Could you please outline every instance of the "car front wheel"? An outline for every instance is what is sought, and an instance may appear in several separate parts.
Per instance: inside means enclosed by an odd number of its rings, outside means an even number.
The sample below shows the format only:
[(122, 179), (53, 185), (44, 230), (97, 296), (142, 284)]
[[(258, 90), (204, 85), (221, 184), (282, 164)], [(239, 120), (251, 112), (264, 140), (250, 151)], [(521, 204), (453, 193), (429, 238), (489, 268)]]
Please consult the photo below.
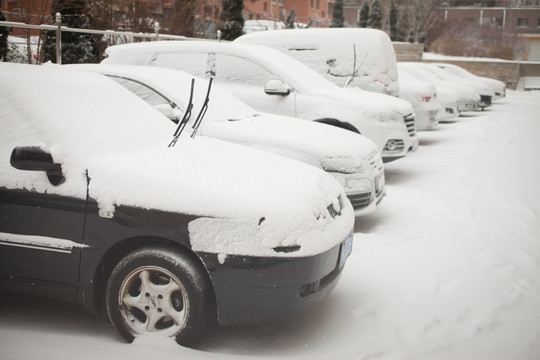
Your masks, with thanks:
[(209, 294), (211, 293), (208, 281), (201, 264), (185, 254), (166, 248), (141, 248), (130, 253), (122, 259), (112, 271), (107, 287), (106, 296), (107, 311), (110, 319), (114, 326), (127, 341), (132, 342), (135, 337), (147, 333), (160, 333), (169, 337), (174, 337), (177, 342), (182, 345), (189, 345), (197, 339), (208, 324), (211, 317)]

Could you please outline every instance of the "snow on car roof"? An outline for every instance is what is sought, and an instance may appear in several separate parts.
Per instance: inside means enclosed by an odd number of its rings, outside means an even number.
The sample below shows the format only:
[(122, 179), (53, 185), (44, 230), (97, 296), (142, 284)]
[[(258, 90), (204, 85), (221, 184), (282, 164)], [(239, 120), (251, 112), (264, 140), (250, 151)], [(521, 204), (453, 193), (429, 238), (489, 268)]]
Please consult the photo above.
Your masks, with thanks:
[[(392, 81), (397, 81), (396, 57), (390, 39), (386, 33), (380, 30), (374, 29), (344, 28), (311, 28), (307, 29), (290, 29), (275, 31), (263, 31), (244, 35), (236, 39), (235, 42), (248, 43), (270, 46), (291, 52), (304, 63), (307, 63), (319, 73), (324, 74), (328, 72), (329, 65), (325, 59), (334, 59), (332, 66), (332, 73), (352, 74), (352, 69), (354, 54), (353, 43), (355, 47), (357, 59), (356, 66), (360, 71), (357, 80), (363, 83), (381, 81), (387, 85)], [(344, 75), (342, 83), (346, 83), (348, 77)], [(331, 76), (335, 80), (339, 79)]]
[(279, 76), (286, 76), (286, 80), (292, 86), (298, 89), (313, 91), (317, 89), (335, 88), (337, 86), (316, 72), (300, 62), (289, 56), (269, 47), (249, 44), (216, 42), (210, 41), (157, 41), (153, 42), (135, 43), (112, 46), (106, 49), (107, 58), (103, 60), (103, 63), (122, 63), (129, 64), (140, 63), (133, 58), (144, 59), (149, 64), (157, 53), (172, 53), (181, 51), (200, 52), (206, 52), (214, 49), (226, 54), (255, 59), (263, 66)]

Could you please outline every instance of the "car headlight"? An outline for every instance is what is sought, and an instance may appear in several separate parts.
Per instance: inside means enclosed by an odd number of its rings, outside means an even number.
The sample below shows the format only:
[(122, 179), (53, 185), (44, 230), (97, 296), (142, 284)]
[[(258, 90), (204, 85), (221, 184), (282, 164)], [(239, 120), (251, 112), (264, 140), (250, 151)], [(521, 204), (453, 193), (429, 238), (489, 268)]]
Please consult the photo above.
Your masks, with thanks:
[(330, 173), (338, 181), (345, 191), (346, 193), (367, 192), (371, 192), (373, 188), (373, 184), (371, 180), (365, 175), (356, 173), (356, 174)]
[(350, 174), (359, 173), (367, 173), (369, 170), (369, 166), (365, 160), (361, 158), (357, 157), (328, 157), (320, 161), (320, 164), (323, 170), (327, 172), (334, 173)]
[(368, 116), (370, 119), (375, 120), (381, 122), (386, 122), (403, 123), (403, 116), (400, 114), (396, 112), (392, 111), (381, 111), (377, 112), (368, 112)]

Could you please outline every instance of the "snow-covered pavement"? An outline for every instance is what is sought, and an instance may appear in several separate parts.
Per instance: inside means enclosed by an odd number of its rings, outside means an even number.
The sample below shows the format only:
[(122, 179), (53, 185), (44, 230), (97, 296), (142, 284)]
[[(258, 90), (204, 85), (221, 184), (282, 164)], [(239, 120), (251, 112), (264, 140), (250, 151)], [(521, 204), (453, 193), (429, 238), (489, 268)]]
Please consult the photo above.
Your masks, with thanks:
[(162, 359), (228, 359), (273, 357), (303, 359), (540, 359), (540, 92), (509, 92), (507, 97), (482, 113), (471, 113), (454, 123), (440, 125), (433, 131), (419, 133), (420, 145), (418, 152), (386, 166), (388, 196), (375, 214), (357, 219), (354, 247), (340, 283), (320, 309), (283, 323), (219, 328), (206, 338), (197, 350), (179, 347), (172, 340), (146, 336), (129, 345), (124, 343), (105, 319), (94, 317), (78, 306), (44, 299), (0, 293), (0, 359), (146, 359), (150, 357)]

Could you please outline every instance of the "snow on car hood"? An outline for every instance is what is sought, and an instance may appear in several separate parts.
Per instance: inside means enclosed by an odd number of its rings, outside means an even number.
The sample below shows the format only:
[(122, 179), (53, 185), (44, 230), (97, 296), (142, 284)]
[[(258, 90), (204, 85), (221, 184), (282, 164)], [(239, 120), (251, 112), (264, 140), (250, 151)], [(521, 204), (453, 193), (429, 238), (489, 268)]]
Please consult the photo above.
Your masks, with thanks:
[[(222, 246), (214, 248), (226, 253), (237, 250), (246, 255), (276, 255), (270, 247), (299, 245), (299, 250), (293, 256), (306, 256), (332, 247), (347, 236), (354, 223), (353, 211), (338, 182), (329, 175), (313, 167), (286, 158), (209, 138), (182, 136), (175, 147), (168, 148), (175, 126), (156, 110), (112, 80), (99, 75), (60, 68), (25, 65), (0, 64), (1, 87), (0, 92), (0, 119), (3, 125), (2, 155), (5, 160), (14, 146), (40, 145), (50, 152), (55, 162), (61, 164), (67, 182), (55, 187), (50, 184), (43, 172), (30, 172), (25, 183), (19, 183), (20, 171), (12, 168), (6, 160), (0, 162), (0, 178), (4, 187), (19, 188), (81, 198), (86, 196), (86, 171), (89, 177), (89, 195), (97, 201), (100, 209), (113, 211), (116, 205), (131, 206), (197, 215), (222, 221), (234, 221), (261, 227), (258, 233), (259, 245), (245, 239), (241, 246), (231, 241), (222, 242)], [(194, 248), (201, 250), (210, 249), (211, 239), (199, 237), (208, 232), (196, 225), (193, 229)], [(20, 123), (26, 126), (23, 133), (17, 131)]]
[(365, 137), (347, 130), (323, 124), (271, 114), (261, 113), (261, 115), (236, 121), (220, 120), (210, 121), (202, 125), (201, 134), (226, 140), (293, 158), (320, 168), (324, 159), (341, 159), (345, 162), (356, 162), (360, 164), (378, 149), (374, 143)]

